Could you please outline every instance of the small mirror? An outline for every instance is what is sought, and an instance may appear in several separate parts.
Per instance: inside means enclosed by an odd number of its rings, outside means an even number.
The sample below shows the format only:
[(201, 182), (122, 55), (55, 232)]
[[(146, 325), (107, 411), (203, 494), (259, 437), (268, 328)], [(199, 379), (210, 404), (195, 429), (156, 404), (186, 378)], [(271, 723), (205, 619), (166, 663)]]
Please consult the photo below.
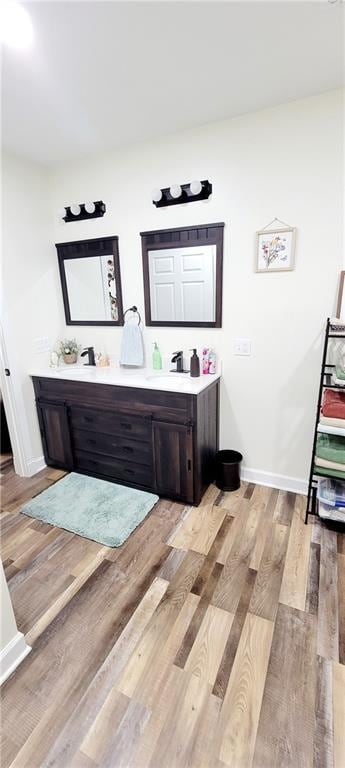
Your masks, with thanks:
[(173, 326), (194, 326), (221, 327), (223, 224), (217, 224), (176, 230), (141, 233), (142, 238), (146, 325)]
[(123, 316), (119, 262), (117, 237), (63, 244), (57, 246), (66, 319), (67, 325), (123, 325)]

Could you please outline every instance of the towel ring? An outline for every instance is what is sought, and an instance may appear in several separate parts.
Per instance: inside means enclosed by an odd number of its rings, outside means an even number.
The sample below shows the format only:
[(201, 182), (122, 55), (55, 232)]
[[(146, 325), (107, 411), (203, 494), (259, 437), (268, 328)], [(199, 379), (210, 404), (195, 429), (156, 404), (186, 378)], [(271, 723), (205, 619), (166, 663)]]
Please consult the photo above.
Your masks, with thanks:
[(133, 312), (133, 313), (138, 315), (138, 325), (140, 325), (141, 321), (141, 317), (139, 312), (136, 306), (134, 304), (133, 306), (127, 309), (124, 314), (124, 319), (128, 312)]

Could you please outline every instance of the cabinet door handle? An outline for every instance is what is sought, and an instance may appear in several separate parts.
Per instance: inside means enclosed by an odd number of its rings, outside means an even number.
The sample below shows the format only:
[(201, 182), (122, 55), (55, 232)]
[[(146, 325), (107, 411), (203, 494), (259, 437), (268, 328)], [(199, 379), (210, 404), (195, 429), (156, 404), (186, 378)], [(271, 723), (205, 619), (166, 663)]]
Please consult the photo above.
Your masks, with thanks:
[(192, 471), (191, 470), (191, 459), (188, 459), (187, 466), (188, 472)]
[(122, 422), (120, 422), (120, 426), (128, 430), (132, 429), (132, 425), (128, 423)]
[(133, 475), (134, 473), (134, 471), (130, 469), (125, 469), (125, 471), (124, 469), (125, 473)]
[[(128, 446), (124, 446), (123, 445), (122, 450), (125, 452), (129, 453), (133, 453), (133, 448)], [(112, 444), (115, 446), (116, 446), (116, 444)]]
[(84, 416), (84, 421), (89, 422), (87, 423), (92, 423), (94, 420), (94, 418), (90, 416)]
[(97, 442), (95, 441), (97, 440), (93, 439), (88, 438), (86, 441), (87, 444), (89, 444), (93, 445)]

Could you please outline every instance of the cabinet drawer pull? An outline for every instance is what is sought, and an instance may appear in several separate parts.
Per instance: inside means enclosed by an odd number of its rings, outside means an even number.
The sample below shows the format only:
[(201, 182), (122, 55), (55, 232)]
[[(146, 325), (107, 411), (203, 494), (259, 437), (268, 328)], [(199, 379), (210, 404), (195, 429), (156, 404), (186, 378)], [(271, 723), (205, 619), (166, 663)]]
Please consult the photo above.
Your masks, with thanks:
[(124, 422), (120, 422), (120, 426), (124, 428), (129, 430), (132, 429), (132, 425), (128, 423)]
[(130, 469), (126, 469), (124, 470), (126, 474), (129, 474), (133, 475), (134, 473), (134, 471)]
[[(129, 453), (133, 453), (134, 448), (127, 446), (123, 446), (122, 450), (125, 452)], [(114, 446), (117, 444), (113, 444)]]
[(89, 423), (93, 423), (94, 419), (93, 417), (89, 416), (84, 416), (84, 421), (88, 422)]
[(94, 445), (96, 442), (96, 440), (94, 439), (88, 438), (86, 441), (87, 444)]

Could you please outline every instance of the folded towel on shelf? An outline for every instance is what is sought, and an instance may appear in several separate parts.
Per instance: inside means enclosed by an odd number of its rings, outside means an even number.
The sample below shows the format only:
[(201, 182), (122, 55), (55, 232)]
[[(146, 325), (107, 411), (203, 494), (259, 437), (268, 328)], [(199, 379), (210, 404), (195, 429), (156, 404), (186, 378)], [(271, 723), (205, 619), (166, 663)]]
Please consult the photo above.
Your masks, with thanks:
[(333, 391), (332, 389), (326, 389), (324, 393), (322, 405), (322, 415), (328, 417), (340, 419), (345, 419), (345, 393), (337, 391)]
[(329, 476), (330, 474), (335, 478), (342, 479), (340, 480), (345, 480), (345, 472), (343, 471), (332, 469), (331, 470), (318, 465), (317, 466), (313, 468), (316, 469), (318, 474), (321, 475)]
[(341, 365), (336, 365), (335, 374), (336, 378), (341, 380), (345, 380), (345, 369), (340, 366)]
[(316, 452), (316, 457), (340, 464), (344, 464), (344, 472), (345, 470), (345, 438), (340, 436), (330, 434), (320, 433), (317, 435)]
[(344, 419), (340, 418), (333, 418), (325, 416), (321, 414), (319, 419), (320, 423), (326, 426), (333, 427), (339, 427), (345, 429), (345, 417)]
[(120, 361), (122, 365), (136, 366), (140, 367), (144, 365), (144, 353), (142, 333), (140, 327), (137, 323), (133, 324), (130, 320), (124, 324), (122, 339)]
[(343, 473), (345, 478), (345, 469), (344, 464), (332, 461), (327, 460), (316, 456), (315, 459), (315, 465), (320, 468), (339, 471)]
[(338, 377), (337, 376), (334, 372), (332, 375), (332, 383), (340, 387), (345, 387), (345, 380)]

